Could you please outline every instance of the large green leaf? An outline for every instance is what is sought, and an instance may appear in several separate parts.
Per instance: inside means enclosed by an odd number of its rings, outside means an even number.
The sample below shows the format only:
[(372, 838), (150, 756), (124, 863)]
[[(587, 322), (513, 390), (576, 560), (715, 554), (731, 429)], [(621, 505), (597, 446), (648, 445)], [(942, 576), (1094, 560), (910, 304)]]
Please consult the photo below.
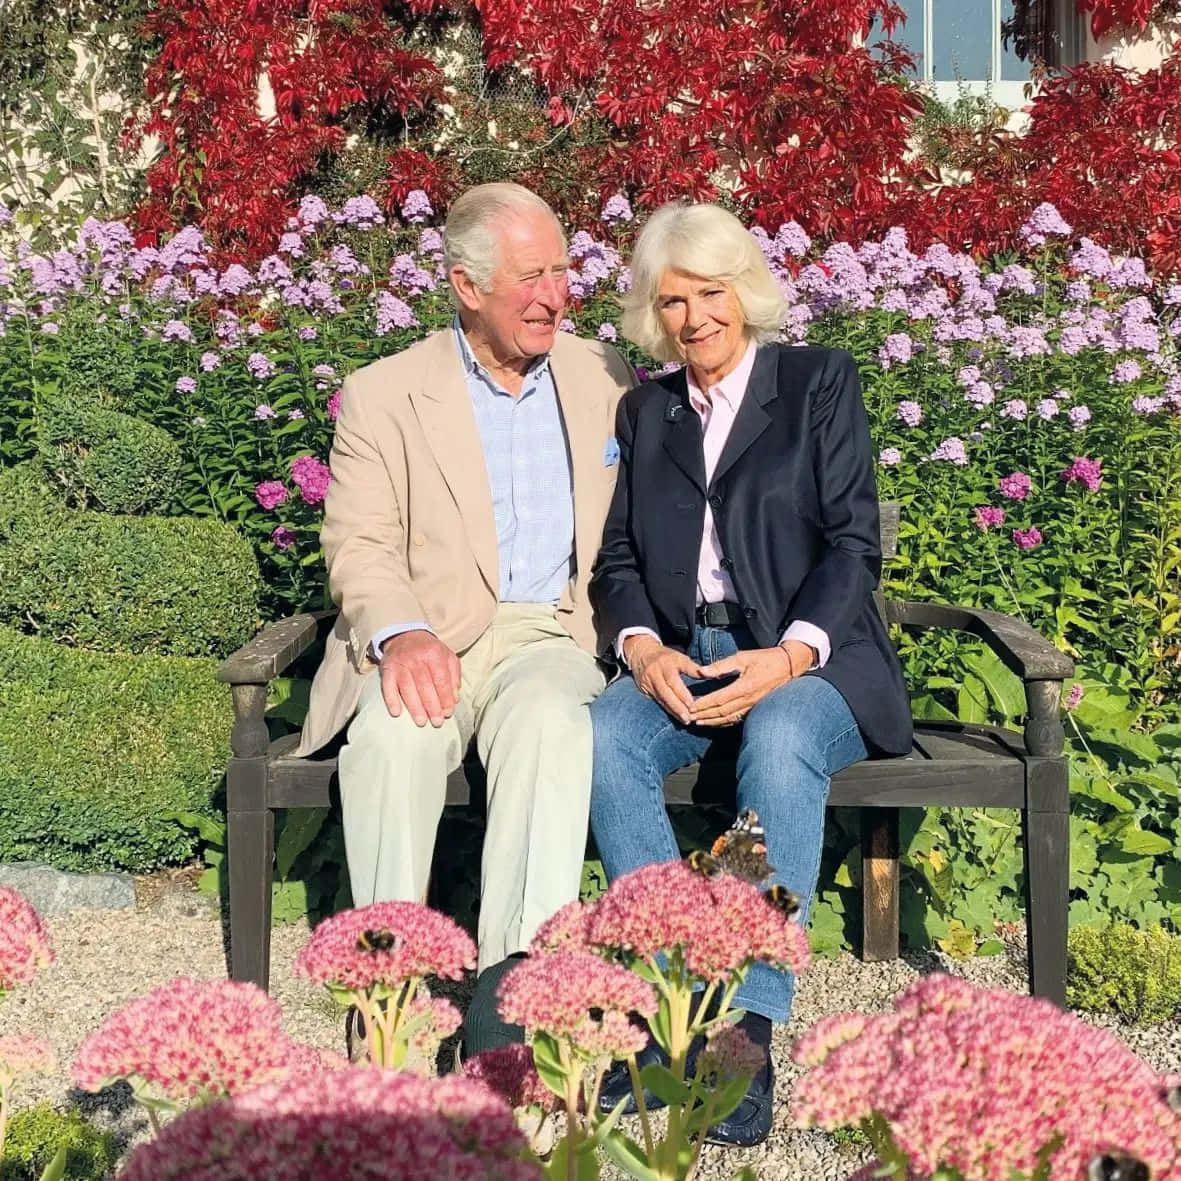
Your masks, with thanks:
[(275, 857), (276, 874), (281, 879), (286, 879), (298, 857), (313, 843), (331, 809), (324, 807), (287, 810), (282, 831), (276, 844)]

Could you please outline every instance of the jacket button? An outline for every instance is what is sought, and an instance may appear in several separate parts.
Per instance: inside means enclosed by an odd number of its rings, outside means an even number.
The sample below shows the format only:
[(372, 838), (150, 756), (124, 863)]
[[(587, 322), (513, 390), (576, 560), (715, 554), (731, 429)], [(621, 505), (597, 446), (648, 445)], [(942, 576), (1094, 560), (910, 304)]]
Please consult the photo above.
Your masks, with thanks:
[(723, 497), (716, 493), (708, 497), (708, 502), (711, 508), (718, 511), (723, 505)]
[(723, 557), (719, 563), (721, 569), (727, 572), (732, 572), (734, 568), (733, 562), (727, 557)]
[(417, 547), (423, 547), (426, 543), (426, 538), (424, 534), (420, 532), (416, 532), (413, 536), (412, 540), (414, 545)]

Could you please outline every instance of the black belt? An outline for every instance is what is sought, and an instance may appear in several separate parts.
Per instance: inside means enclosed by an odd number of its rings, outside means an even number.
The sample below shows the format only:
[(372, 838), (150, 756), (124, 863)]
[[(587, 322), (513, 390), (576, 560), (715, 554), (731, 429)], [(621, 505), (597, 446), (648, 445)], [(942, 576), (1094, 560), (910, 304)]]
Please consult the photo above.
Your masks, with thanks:
[(696, 621), (699, 625), (715, 627), (732, 627), (745, 625), (747, 621), (746, 616), (742, 608), (737, 603), (722, 601), (724, 602), (703, 603), (696, 608)]

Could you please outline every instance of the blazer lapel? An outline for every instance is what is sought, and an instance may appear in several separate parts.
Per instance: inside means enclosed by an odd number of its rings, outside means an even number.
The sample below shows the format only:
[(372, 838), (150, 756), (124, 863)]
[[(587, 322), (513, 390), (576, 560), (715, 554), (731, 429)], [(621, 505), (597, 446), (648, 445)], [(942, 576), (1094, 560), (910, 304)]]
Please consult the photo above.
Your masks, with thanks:
[(706, 481), (702, 430), (700, 418), (689, 402), (686, 373), (683, 368), (675, 377), (676, 386), (668, 395), (662, 414), (664, 427), (663, 442), (664, 448), (674, 462), (701, 492), (704, 497), (706, 490)]
[(446, 329), (435, 335), (421, 386), (410, 393), (410, 399), (438, 466), (455, 501), (481, 572), (494, 594), (499, 594), (499, 563), (496, 530), (491, 492), (483, 450), (464, 374), (452, 330)]
[(599, 502), (597, 491), (604, 464), (604, 412), (601, 393), (587, 381), (588, 371), (563, 354), (560, 339), (550, 354), (550, 366), (562, 415), (571, 460), (574, 515), (574, 544), (577, 571), (589, 575), (601, 541), (602, 523), (596, 512)]
[(777, 350), (770, 348), (759, 348), (745, 394), (712, 476), (711, 486), (715, 485), (770, 425), (771, 419), (764, 407), (778, 396), (777, 383)]

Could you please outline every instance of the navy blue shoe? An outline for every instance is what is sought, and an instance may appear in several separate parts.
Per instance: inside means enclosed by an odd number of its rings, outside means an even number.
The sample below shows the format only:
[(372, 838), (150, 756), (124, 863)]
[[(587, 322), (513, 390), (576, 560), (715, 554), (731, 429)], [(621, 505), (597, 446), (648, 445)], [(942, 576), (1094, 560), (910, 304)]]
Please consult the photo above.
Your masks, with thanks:
[[(626, 1099), (622, 1112), (628, 1116), (638, 1111), (627, 1063), (620, 1060), (614, 1062), (604, 1074), (599, 1093), (599, 1110), (608, 1115), (622, 1099)], [(642, 1071), (645, 1066), (655, 1063), (668, 1067), (670, 1059), (654, 1040), (650, 1039), (648, 1043), (636, 1056), (638, 1070)], [(645, 1090), (644, 1098), (648, 1111), (664, 1108), (664, 1102)]]
[(754, 1078), (745, 1096), (733, 1113), (707, 1130), (706, 1139), (708, 1143), (747, 1148), (757, 1146), (767, 1139), (772, 1126), (774, 1087), (774, 1073), (770, 1057), (766, 1065)]

